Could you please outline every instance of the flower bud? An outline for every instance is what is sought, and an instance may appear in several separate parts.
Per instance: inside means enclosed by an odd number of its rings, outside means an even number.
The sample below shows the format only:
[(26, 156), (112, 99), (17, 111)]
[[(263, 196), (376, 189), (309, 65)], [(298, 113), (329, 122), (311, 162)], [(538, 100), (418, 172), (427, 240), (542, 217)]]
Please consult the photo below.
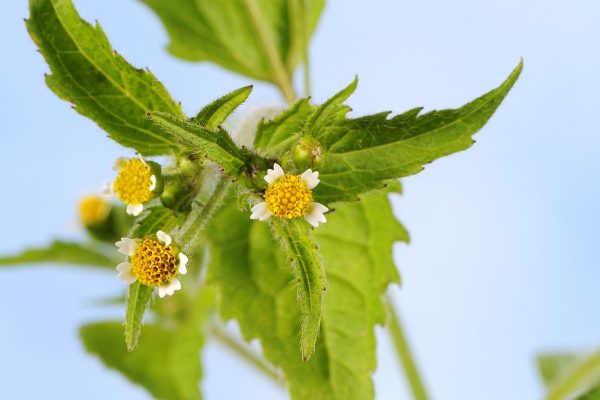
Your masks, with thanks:
[(308, 136), (304, 136), (296, 143), (292, 149), (292, 159), (296, 167), (301, 170), (308, 169), (308, 168), (315, 169), (319, 166), (323, 158), (320, 142), (315, 138)]

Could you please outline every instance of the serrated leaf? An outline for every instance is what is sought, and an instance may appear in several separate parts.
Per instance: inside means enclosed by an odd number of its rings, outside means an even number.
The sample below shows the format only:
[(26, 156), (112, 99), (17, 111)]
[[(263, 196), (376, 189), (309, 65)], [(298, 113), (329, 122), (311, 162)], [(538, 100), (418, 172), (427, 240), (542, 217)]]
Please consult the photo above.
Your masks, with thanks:
[(217, 164), (222, 168), (225, 173), (234, 178), (243, 177), (244, 168), (258, 158), (252, 154), (249, 151), (238, 147), (233, 141), (227, 132), (222, 129), (216, 131), (212, 131), (197, 124), (166, 113), (149, 113), (148, 118), (165, 131), (177, 138), (187, 151), (201, 154)]
[(81, 19), (70, 0), (30, 0), (30, 18), (27, 22), (28, 31), (51, 69), (52, 74), (45, 77), (50, 89), (59, 97), (72, 103), (76, 111), (94, 121), (107, 132), (112, 139), (125, 146), (130, 147), (147, 156), (172, 154), (173, 139), (166, 136), (161, 130), (145, 119), (145, 113), (151, 111), (161, 111), (182, 116), (180, 106), (174, 102), (164, 87), (148, 70), (136, 69), (112, 49), (106, 36), (98, 24), (94, 27)]
[(324, 301), (320, 335), (317, 341), (316, 350), (309, 362), (305, 363), (298, 357), (298, 339), (300, 332), (300, 311), (297, 304), (293, 277), (284, 252), (273, 238), (266, 223), (251, 221), (231, 204), (221, 209), (207, 233), (211, 254), (208, 277), (220, 290), (220, 312), (225, 319), (236, 319), (246, 340), (259, 339), (266, 358), (283, 371), (286, 376), (292, 399), (321, 399), (368, 400), (374, 397), (371, 373), (376, 369), (374, 324), (385, 322), (386, 311), (381, 295), (389, 283), (400, 280), (393, 265), (392, 245), (395, 241), (408, 239), (406, 232), (393, 216), (385, 193), (374, 192), (364, 196), (360, 202), (340, 204), (333, 213), (328, 214), (328, 222), (314, 231), (325, 266), (327, 279), (327, 294)]
[(261, 121), (258, 125), (254, 142), (254, 146), (262, 155), (275, 158), (280, 156), (292, 146), (302, 132), (307, 120), (315, 108), (310, 105), (309, 99), (301, 99), (295, 103), (292, 107), (286, 110), (273, 119), (268, 121)]
[(22, 264), (45, 263), (72, 264), (78, 266), (96, 267), (105, 268), (114, 268), (118, 263), (116, 252), (112, 251), (104, 246), (99, 244), (86, 244), (73, 242), (55, 241), (46, 247), (42, 248), (33, 248), (27, 249), (20, 253), (15, 255), (0, 257), (0, 265), (13, 265)]
[(174, 56), (193, 61), (210, 61), (228, 69), (250, 77), (279, 84), (278, 79), (290, 79), (301, 56), (305, 30), (297, 16), (302, 7), (306, 7), (309, 25), (309, 34), (313, 32), (323, 7), (324, 0), (231, 0), (227, 1), (211, 0), (202, 1), (190, 0), (140, 0), (152, 9), (160, 17), (168, 32), (171, 40), (168, 49)]
[(202, 373), (199, 352), (204, 343), (204, 336), (200, 326), (201, 321), (192, 318), (174, 329), (170, 329), (154, 324), (144, 326), (143, 346), (134, 352), (128, 352), (122, 341), (122, 324), (118, 322), (104, 322), (85, 325), (80, 328), (80, 336), (88, 352), (99, 357), (106, 366), (120, 372), (132, 382), (144, 387), (156, 398), (174, 400), (180, 399), (185, 400), (201, 399), (199, 388), (199, 383)]
[(315, 110), (307, 121), (304, 130), (304, 134), (317, 138), (325, 137), (329, 134), (325, 129), (332, 124), (335, 120), (345, 116), (350, 109), (348, 106), (343, 105), (343, 102), (349, 98), (354, 92), (358, 84), (358, 79), (357, 77), (346, 87), (315, 109)]
[(300, 352), (303, 360), (307, 362), (314, 352), (317, 338), (319, 333), (322, 311), (322, 306), (325, 293), (325, 273), (323, 263), (309, 226), (304, 220), (292, 220), (288, 221), (275, 219), (270, 222), (274, 236), (280, 241), (293, 272), (295, 284), (297, 288), (297, 296), (300, 313)]
[(192, 120), (194, 122), (199, 124), (208, 129), (213, 130), (223, 123), (230, 114), (238, 107), (245, 102), (252, 91), (253, 86), (246, 86), (231, 92), (219, 98), (203, 108)]
[(355, 201), (357, 195), (382, 186), (382, 182), (389, 179), (402, 177), (414, 174), (422, 170), (424, 165), (436, 159), (470, 147), (473, 143), (472, 135), (482, 128), (499, 106), (518, 78), (522, 69), (521, 61), (505, 81), (498, 87), (458, 109), (434, 111), (418, 116), (420, 109), (414, 109), (390, 119), (386, 118), (387, 114), (382, 113), (355, 119), (339, 119), (314, 130), (315, 136), (326, 149), (323, 165), (319, 168), (321, 184), (315, 189), (315, 199), (326, 204), (339, 201)]

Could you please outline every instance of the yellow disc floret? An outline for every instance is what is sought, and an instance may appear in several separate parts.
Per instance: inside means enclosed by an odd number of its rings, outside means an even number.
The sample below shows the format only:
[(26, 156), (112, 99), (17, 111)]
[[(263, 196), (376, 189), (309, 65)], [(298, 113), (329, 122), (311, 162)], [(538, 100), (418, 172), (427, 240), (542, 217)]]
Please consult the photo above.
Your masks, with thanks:
[(149, 286), (160, 286), (169, 282), (178, 275), (178, 261), (176, 253), (172, 247), (168, 246), (153, 238), (144, 238), (137, 246), (130, 260), (132, 274), (143, 284)]
[(140, 159), (134, 158), (122, 162), (118, 175), (114, 183), (114, 192), (118, 198), (127, 204), (141, 204), (145, 203), (151, 199), (152, 194), (150, 189), (152, 185), (152, 179), (151, 181), (152, 172), (149, 166)]
[(90, 226), (97, 225), (105, 221), (110, 211), (110, 204), (103, 198), (99, 196), (91, 195), (83, 198), (78, 204), (79, 218), (83, 225), (87, 227)]
[(264, 198), (270, 212), (277, 217), (290, 219), (303, 216), (310, 206), (312, 202), (312, 193), (300, 176), (290, 175), (285, 175), (274, 182), (268, 185)]

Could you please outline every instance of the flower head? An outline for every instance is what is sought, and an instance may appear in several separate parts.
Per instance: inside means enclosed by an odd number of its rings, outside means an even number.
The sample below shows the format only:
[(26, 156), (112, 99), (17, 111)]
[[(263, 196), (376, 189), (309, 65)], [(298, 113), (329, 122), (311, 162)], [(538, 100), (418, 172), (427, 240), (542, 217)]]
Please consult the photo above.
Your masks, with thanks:
[(121, 263), (117, 266), (118, 278), (130, 284), (137, 281), (147, 286), (158, 288), (158, 293), (160, 297), (170, 296), (177, 290), (181, 289), (181, 283), (177, 277), (187, 273), (188, 256), (178, 251), (176, 245), (172, 244), (172, 238), (166, 233), (158, 230), (157, 234), (140, 239), (123, 238), (116, 243), (119, 252), (130, 257), (128, 261)]
[(86, 227), (96, 226), (102, 224), (106, 219), (110, 213), (111, 205), (104, 197), (96, 195), (87, 195), (80, 200), (78, 204), (78, 212), (81, 223)]
[(265, 220), (273, 216), (289, 219), (302, 217), (313, 226), (317, 227), (319, 223), (325, 223), (326, 219), (324, 213), (329, 209), (321, 204), (313, 201), (312, 189), (318, 185), (319, 181), (318, 177), (319, 173), (310, 169), (299, 175), (293, 175), (285, 174), (281, 166), (275, 163), (273, 169), (269, 169), (264, 179), (267, 181), (268, 185), (264, 195), (264, 201), (255, 205), (252, 209), (251, 219)]
[(121, 158), (116, 161), (114, 168), (119, 172), (112, 186), (109, 185), (107, 192), (113, 194), (127, 205), (127, 213), (136, 216), (142, 212), (143, 208), (143, 204), (152, 199), (154, 195), (153, 192), (157, 186), (157, 178), (149, 164), (141, 158), (133, 158), (129, 159)]

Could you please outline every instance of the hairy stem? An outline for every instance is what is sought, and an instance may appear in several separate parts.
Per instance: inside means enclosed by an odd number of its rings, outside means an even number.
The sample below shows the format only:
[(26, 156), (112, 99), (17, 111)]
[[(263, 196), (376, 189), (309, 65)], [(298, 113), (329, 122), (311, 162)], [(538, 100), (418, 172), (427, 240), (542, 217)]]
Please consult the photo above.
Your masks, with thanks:
[(243, 0), (262, 45), (264, 48), (272, 68), (274, 81), (281, 91), (286, 101), (291, 103), (297, 98), (289, 75), (278, 53), (276, 46), (268, 32), (264, 21), (256, 5), (255, 0)]
[(387, 301), (387, 305), (389, 313), (389, 331), (395, 346), (397, 356), (402, 365), (413, 395), (413, 398), (417, 400), (426, 400), (429, 398), (426, 391), (410, 349), (401, 324), (398, 314), (393, 305), (392, 301), (388, 296)]
[(177, 234), (177, 240), (182, 245), (184, 250), (191, 254), (195, 250), (189, 247), (195, 242), (195, 239), (206, 225), (218, 207), (224, 203), (224, 198), (231, 183), (225, 178), (219, 176), (215, 185), (210, 194), (205, 201), (195, 203), (198, 207), (192, 210), (190, 217), (186, 222), (179, 230)]

